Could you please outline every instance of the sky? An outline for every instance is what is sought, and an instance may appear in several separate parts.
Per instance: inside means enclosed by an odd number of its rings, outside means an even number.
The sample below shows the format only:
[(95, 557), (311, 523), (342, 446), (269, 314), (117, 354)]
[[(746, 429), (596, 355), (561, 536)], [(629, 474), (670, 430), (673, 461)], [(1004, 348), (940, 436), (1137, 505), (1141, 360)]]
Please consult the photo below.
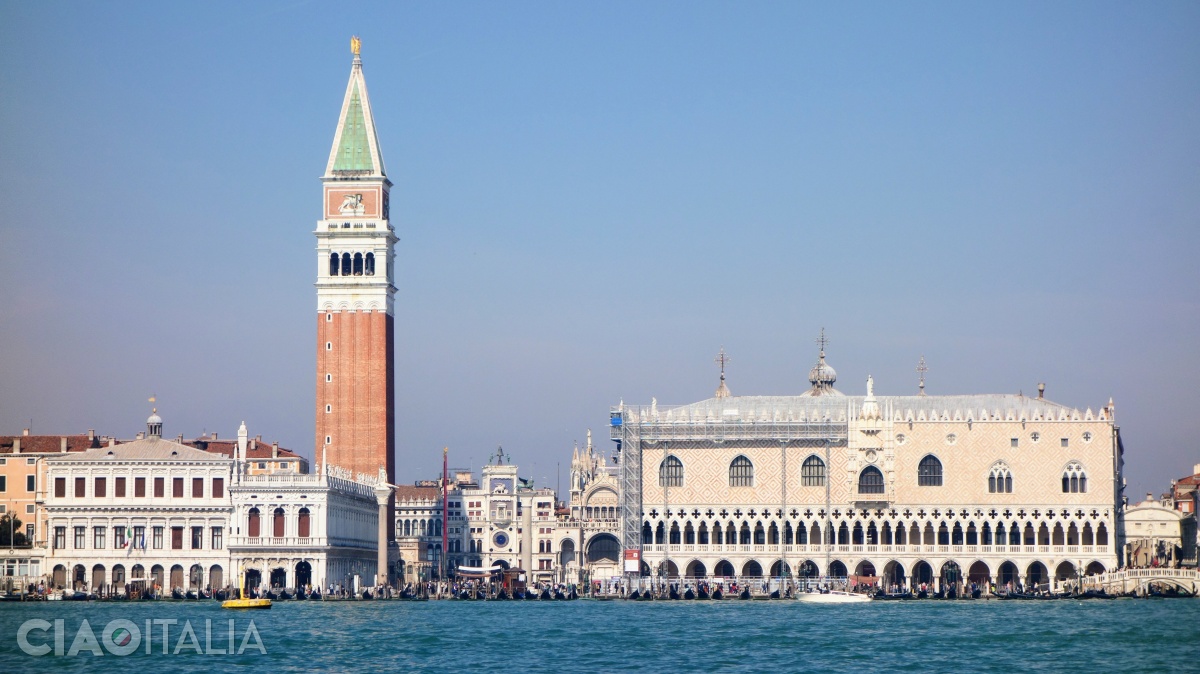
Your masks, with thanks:
[(565, 484), (572, 449), (591, 429), (606, 452), (608, 408), (616, 403), (682, 405), (711, 397), (719, 376), (713, 358), (722, 346), (731, 356), (727, 382), (735, 395), (800, 394), (824, 327), (840, 391), (862, 395), (869, 373), (879, 395), (916, 394), (918, 358), (926, 357), (929, 394), (1035, 393), (1082, 410), (1115, 401), (1131, 501), (1166, 489), (1200, 460), (1196, 387), (1200, 372), (1200, 4), (1184, 2), (834, 3), (623, 2), (202, 2), (0, 2), (0, 433), (133, 435), (142, 429), (154, 394), (168, 436), (235, 435), (238, 424), (311, 457), (314, 443), (316, 227), (325, 168), (350, 67), (349, 37), (361, 35), (364, 71), (392, 189), (392, 218), (397, 231), (396, 361), (398, 472), (401, 483), (436, 475), (445, 445), (452, 465), (477, 469), (499, 445), (539, 485)]

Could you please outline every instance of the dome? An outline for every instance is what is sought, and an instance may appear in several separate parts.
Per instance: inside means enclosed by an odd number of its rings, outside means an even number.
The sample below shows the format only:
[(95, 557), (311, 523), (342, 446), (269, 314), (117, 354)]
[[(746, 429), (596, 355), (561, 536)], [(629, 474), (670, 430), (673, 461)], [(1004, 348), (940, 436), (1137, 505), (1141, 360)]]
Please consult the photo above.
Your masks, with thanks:
[(831, 387), (835, 383), (837, 378), (835, 369), (826, 363), (824, 353), (822, 350), (818, 361), (809, 372), (809, 382), (815, 387)]
[(162, 425), (162, 418), (155, 412), (148, 418), (146, 423), (149, 425), (151, 424), (155, 424)]

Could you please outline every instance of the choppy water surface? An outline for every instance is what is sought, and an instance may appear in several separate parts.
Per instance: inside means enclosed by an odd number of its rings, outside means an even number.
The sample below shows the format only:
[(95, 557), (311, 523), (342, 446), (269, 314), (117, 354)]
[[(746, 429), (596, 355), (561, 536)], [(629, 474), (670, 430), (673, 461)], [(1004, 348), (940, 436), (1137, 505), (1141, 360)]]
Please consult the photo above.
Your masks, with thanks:
[[(270, 611), (227, 612), (212, 602), (0, 604), (0, 672), (84, 671), (93, 672), (204, 672), (249, 665), (271, 672), (326, 671), (604, 671), (876, 671), (1009, 672), (1024, 670), (1076, 672), (1200, 671), (1200, 599), (1018, 602), (986, 601), (923, 601), (836, 605), (810, 605), (781, 601), (569, 602), (278, 602)], [(64, 650), (69, 649), (84, 618), (100, 640), (106, 623), (123, 618), (144, 629), (146, 619), (176, 619), (180, 623), (169, 626), (168, 654), (162, 654), (162, 625), (153, 627), (152, 655), (141, 646), (133, 655), (30, 656), (18, 649), (17, 630), (29, 619), (63, 620)], [(235, 619), (235, 646), (240, 646), (252, 618), (266, 654), (260, 654), (252, 639), (242, 655), (196, 654), (182, 628), (185, 621), (196, 631), (200, 650), (227, 648), (228, 619)], [(29, 642), (54, 646), (53, 628), (32, 633)], [(206, 644), (205, 621), (211, 620), (211, 645)], [(172, 654), (183, 635), (182, 653)]]

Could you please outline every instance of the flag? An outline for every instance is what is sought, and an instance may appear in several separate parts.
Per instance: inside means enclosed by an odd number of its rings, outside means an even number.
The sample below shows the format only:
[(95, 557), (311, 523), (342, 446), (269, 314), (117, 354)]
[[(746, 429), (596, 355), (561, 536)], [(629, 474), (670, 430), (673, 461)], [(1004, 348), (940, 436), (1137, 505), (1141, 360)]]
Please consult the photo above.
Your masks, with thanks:
[(132, 530), (128, 525), (125, 531), (125, 548), (128, 556), (131, 552), (133, 547)]

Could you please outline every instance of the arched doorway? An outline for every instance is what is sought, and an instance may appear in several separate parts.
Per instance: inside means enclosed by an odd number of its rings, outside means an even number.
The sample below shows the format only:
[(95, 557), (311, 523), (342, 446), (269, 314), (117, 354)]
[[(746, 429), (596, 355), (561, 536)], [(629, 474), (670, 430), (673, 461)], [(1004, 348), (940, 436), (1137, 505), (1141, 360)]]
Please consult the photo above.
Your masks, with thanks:
[(946, 562), (942, 566), (940, 575), (941, 583), (941, 589), (946, 590), (951, 589), (960, 590), (963, 579), (963, 574), (961, 568), (957, 562), (951, 560)]
[(839, 560), (834, 560), (830, 565), (826, 576), (833, 578), (846, 578), (848, 574), (847, 572), (847, 568), (844, 563)]
[(1028, 566), (1027, 573), (1027, 578), (1026, 585), (1032, 589), (1048, 589), (1049, 582), (1047, 569), (1041, 562), (1035, 561)]
[(969, 567), (968, 576), (969, 582), (975, 583), (986, 588), (990, 583), (990, 569), (983, 561), (976, 561)]
[(872, 577), (876, 576), (876, 570), (872, 562), (863, 560), (856, 566), (855, 575), (860, 576)]
[(905, 582), (904, 567), (896, 561), (890, 561), (885, 564), (883, 575), (883, 581), (890, 592), (904, 586)]
[(219, 589), (224, 587), (223, 568), (217, 564), (210, 567), (208, 589)]
[(742, 571), (742, 576), (747, 577), (761, 577), (763, 573), (761, 565), (756, 560), (750, 560), (744, 564)]
[(299, 561), (295, 567), (296, 587), (299, 588), (311, 585), (312, 579), (312, 568), (310, 563), (306, 561)]
[(248, 592), (252, 589), (260, 587), (262, 580), (261, 571), (258, 569), (250, 569), (245, 572), (245, 586), (244, 591)]
[(912, 572), (912, 581), (914, 585), (926, 584), (927, 585), (932, 584), (933, 580), (933, 570), (931, 566), (928, 562), (921, 560), (914, 565)]
[(698, 578), (704, 578), (707, 574), (706, 566), (698, 560), (693, 560), (686, 568), (685, 574), (687, 577)]
[(714, 575), (720, 577), (731, 577), (735, 575), (735, 572), (732, 564), (726, 560), (720, 560), (716, 565), (714, 569)]
[(1093, 561), (1087, 565), (1086, 570), (1086, 575), (1097, 575), (1101, 574), (1105, 572), (1105, 568), (1103, 564), (1097, 561)]
[(270, 586), (272, 589), (285, 587), (287, 582), (286, 575), (286, 568), (278, 567), (271, 570), (270, 577)]
[(570, 539), (566, 539), (560, 544), (559, 561), (559, 568), (565, 570), (576, 561), (576, 553), (575, 542)]
[(660, 575), (665, 571), (666, 577), (678, 577), (679, 573), (676, 563), (672, 560), (668, 560), (664, 563), (660, 563), (658, 568)]
[(180, 565), (172, 565), (170, 572), (170, 590), (183, 589), (184, 577), (184, 568)]
[(56, 588), (61, 588), (65, 587), (67, 574), (66, 566), (59, 564), (54, 567), (52, 574), (52, 585)]
[(125, 567), (120, 564), (116, 564), (112, 570), (112, 582), (115, 589), (120, 592), (124, 592), (124, 587), (127, 582)]
[(1063, 561), (1056, 567), (1055, 574), (1055, 580), (1060, 584), (1066, 581), (1071, 581), (1074, 585), (1078, 580), (1077, 571), (1075, 565), (1068, 561)]
[(84, 565), (75, 565), (73, 569), (73, 588), (77, 590), (82, 589), (86, 584), (86, 571)]
[(1001, 588), (1009, 589), (1014, 588), (1019, 584), (1019, 572), (1015, 564), (1010, 561), (1006, 561), (998, 568), (998, 581)]
[(137, 564), (131, 568), (129, 581), (133, 588), (143, 593), (147, 589), (145, 569), (141, 564)]
[(602, 534), (594, 537), (588, 542), (586, 552), (586, 559), (589, 564), (606, 563), (617, 564), (621, 551), (620, 545), (616, 538), (610, 534)]
[(163, 566), (155, 564), (151, 569), (151, 585), (153, 589), (161, 590), (165, 588), (165, 571)]
[(791, 566), (781, 560), (776, 560), (771, 567), (770, 575), (773, 577), (790, 576), (791, 574)]
[(640, 564), (640, 575), (643, 577), (649, 577), (651, 574), (651, 569), (648, 563), (643, 560)]
[(92, 570), (91, 588), (93, 592), (99, 593), (103, 590), (106, 583), (106, 578), (105, 567), (99, 564), (95, 564)]
[(203, 568), (198, 564), (194, 564), (189, 571), (189, 588), (194, 590), (198, 589), (202, 586), (203, 574)]
[(815, 578), (819, 577), (819, 570), (816, 564), (811, 560), (806, 560), (799, 565), (797, 575), (802, 578)]

